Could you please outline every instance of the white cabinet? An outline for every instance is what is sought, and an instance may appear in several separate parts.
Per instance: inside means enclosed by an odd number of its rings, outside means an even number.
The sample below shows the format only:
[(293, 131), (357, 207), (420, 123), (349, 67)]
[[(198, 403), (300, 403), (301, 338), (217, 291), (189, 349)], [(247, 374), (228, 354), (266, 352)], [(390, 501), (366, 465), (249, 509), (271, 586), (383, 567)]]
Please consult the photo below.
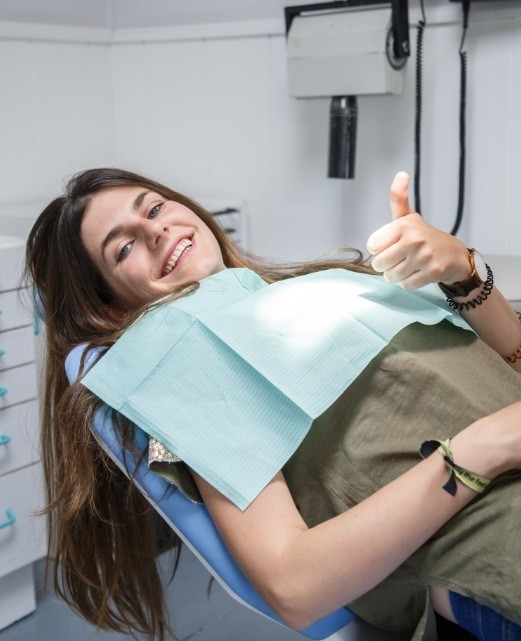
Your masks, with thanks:
[(34, 515), (44, 504), (42, 468), (39, 458), (39, 418), (34, 336), (32, 312), (24, 306), (31, 298), (19, 289), (25, 244), (23, 239), (0, 235), (0, 630), (34, 610), (36, 606), (32, 563), (46, 554), (46, 526), (44, 517)]

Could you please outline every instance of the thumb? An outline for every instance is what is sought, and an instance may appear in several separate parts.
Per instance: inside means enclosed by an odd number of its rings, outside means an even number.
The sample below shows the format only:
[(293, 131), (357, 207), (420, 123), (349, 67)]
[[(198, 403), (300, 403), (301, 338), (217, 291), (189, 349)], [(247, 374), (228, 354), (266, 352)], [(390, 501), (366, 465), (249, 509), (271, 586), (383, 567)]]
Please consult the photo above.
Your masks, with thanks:
[(404, 171), (400, 171), (395, 176), (392, 183), (390, 191), (390, 204), (393, 220), (406, 216), (413, 211), (410, 206), (408, 196), (409, 175)]

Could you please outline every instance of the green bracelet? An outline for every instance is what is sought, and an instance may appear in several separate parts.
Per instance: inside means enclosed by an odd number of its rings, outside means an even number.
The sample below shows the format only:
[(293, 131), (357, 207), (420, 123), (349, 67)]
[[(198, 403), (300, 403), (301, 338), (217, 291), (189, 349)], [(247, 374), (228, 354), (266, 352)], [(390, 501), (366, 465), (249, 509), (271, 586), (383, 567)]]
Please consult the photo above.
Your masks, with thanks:
[(454, 462), (453, 455), (450, 446), (450, 438), (445, 441), (431, 440), (425, 442), (421, 445), (420, 452), (423, 458), (426, 458), (436, 451), (442, 456), (450, 472), (450, 476), (448, 481), (443, 487), (450, 495), (455, 496), (457, 491), (457, 487), (456, 478), (472, 490), (478, 493), (482, 493), (490, 483), (489, 479), (468, 470), (460, 466)]

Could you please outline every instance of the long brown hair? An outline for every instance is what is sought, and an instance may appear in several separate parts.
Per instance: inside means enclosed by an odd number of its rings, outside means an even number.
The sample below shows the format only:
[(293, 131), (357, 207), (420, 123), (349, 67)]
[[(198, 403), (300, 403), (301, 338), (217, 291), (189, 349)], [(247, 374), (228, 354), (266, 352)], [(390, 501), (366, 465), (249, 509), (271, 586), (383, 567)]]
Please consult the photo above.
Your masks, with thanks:
[[(54, 587), (61, 596), (90, 622), (101, 628), (123, 632), (136, 631), (145, 634), (148, 639), (163, 641), (166, 632), (171, 632), (165, 611), (161, 583), (155, 562), (159, 550), (160, 520), (137, 489), (102, 451), (92, 434), (89, 424), (100, 402), (78, 382), (70, 385), (65, 375), (64, 361), (71, 348), (81, 343), (107, 347), (114, 343), (125, 328), (108, 313), (116, 299), (84, 247), (81, 235), (82, 220), (93, 196), (105, 189), (124, 186), (143, 187), (188, 207), (210, 228), (219, 243), (226, 267), (246, 267), (255, 271), (268, 282), (334, 267), (369, 273), (375, 272), (363, 262), (359, 251), (351, 261), (343, 257), (303, 263), (280, 264), (270, 263), (240, 249), (232, 243), (209, 212), (192, 200), (152, 180), (124, 170), (106, 168), (83, 171), (70, 180), (63, 195), (51, 202), (39, 216), (29, 235), (26, 253), (26, 277), (35, 287), (43, 302), (46, 327), (46, 352), (45, 385), (42, 419), (42, 454), (48, 499), (44, 512), (48, 514), (50, 551), (54, 556)], [(132, 448), (134, 427), (114, 416), (114, 423), (124, 447)]]

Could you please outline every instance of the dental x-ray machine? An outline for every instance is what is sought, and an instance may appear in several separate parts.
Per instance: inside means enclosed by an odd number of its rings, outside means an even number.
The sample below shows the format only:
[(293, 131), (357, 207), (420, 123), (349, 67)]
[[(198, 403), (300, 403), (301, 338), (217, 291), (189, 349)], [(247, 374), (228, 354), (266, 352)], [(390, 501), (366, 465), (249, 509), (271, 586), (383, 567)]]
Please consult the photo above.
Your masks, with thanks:
[(332, 97), (330, 116), (329, 177), (354, 178), (355, 162), (357, 111), (357, 95), (402, 94), (404, 82), (404, 66), (409, 53), (408, 7), (407, 0), (392, 0), (386, 3), (379, 0), (343, 0), (331, 2), (285, 7), (288, 71), (290, 95), (296, 98)]

